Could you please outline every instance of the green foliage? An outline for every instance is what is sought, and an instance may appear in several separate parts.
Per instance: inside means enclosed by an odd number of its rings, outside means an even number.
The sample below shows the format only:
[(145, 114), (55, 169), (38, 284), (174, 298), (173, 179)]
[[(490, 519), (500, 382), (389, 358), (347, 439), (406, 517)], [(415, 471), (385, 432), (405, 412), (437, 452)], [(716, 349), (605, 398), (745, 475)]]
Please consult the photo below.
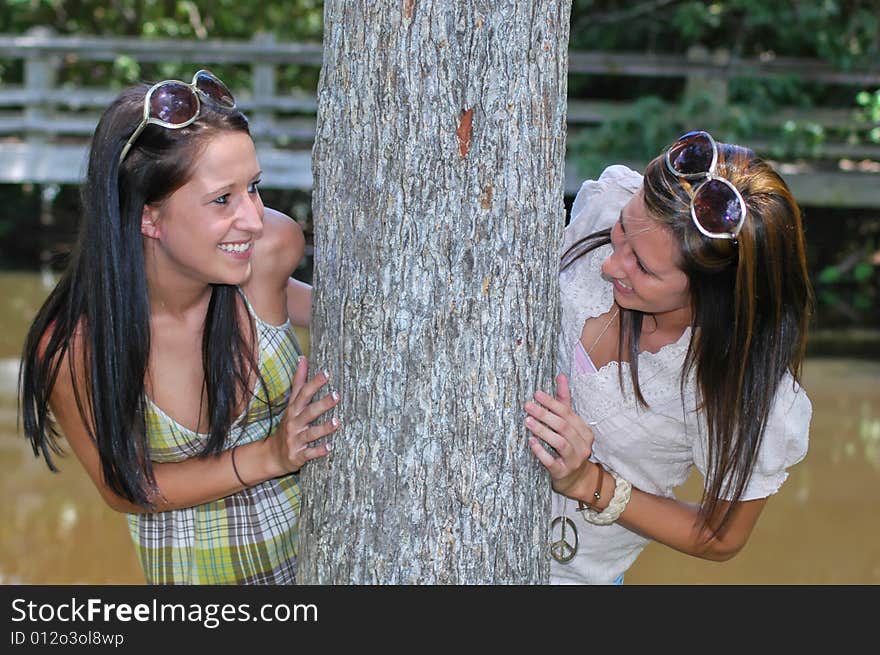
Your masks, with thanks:
[(856, 113), (856, 121), (858, 125), (867, 126), (867, 139), (874, 143), (880, 143), (880, 88), (872, 93), (867, 91), (863, 91), (858, 94), (856, 98), (856, 103), (859, 109)]
[(319, 0), (263, 0), (256, 2), (237, 0), (6, 0), (0, 12), (0, 33), (22, 33), (34, 25), (46, 25), (61, 34), (193, 38), (250, 38), (254, 32), (272, 32), (282, 40), (315, 41), (321, 39), (323, 3)]
[(855, 324), (872, 324), (871, 315), (876, 314), (880, 292), (880, 229), (880, 223), (876, 219), (860, 220), (851, 239), (846, 239), (832, 262), (820, 268), (814, 277), (816, 290), (820, 309), (824, 314), (841, 314)]
[(618, 0), (573, 0), (571, 37), (572, 47), (579, 49), (684, 53), (691, 45), (701, 45), (714, 49), (723, 48), (740, 57), (756, 57), (769, 54), (820, 58), (844, 69), (876, 62), (880, 52), (877, 35), (880, 30), (880, 13), (877, 0), (782, 0), (774, 2), (763, 0), (719, 0), (712, 2), (692, 0), (633, 0), (622, 2)]
[[(139, 36), (148, 39), (172, 38), (249, 40), (260, 32), (272, 33), (278, 41), (321, 42), (323, 26), (323, 2), (319, 0), (263, 0), (256, 2), (237, 0), (5, 0), (0, 6), (0, 34), (23, 34), (35, 26), (45, 26), (63, 35)], [(127, 57), (121, 57), (111, 64), (66, 62), (61, 73), (62, 82), (75, 86), (87, 85), (96, 79), (116, 89), (135, 82), (171, 77), (178, 78), (191, 76), (195, 67), (201, 67), (205, 62), (171, 62), (159, 66), (143, 65)], [(279, 89), (299, 88), (312, 90), (316, 87), (318, 70), (287, 67), (279, 72)], [(249, 68), (211, 65), (212, 69), (234, 88), (248, 86)], [(0, 61), (0, 82), (20, 82), (22, 74), (20, 64)]]
[(596, 127), (584, 130), (569, 139), (569, 148), (577, 161), (579, 173), (585, 178), (595, 178), (609, 163), (624, 162), (641, 167), (659, 154), (681, 134), (696, 129), (708, 130), (720, 141), (737, 142), (752, 134), (758, 116), (749, 107), (724, 103), (709, 90), (684, 97), (679, 102), (668, 102), (656, 96), (646, 96), (635, 101), (618, 116)]
[(791, 160), (803, 158), (819, 158), (822, 154), (822, 146), (825, 142), (826, 132), (824, 127), (816, 122), (788, 120), (783, 123), (777, 139), (772, 142), (764, 154), (778, 160)]
[[(702, 96), (686, 86), (671, 87), (668, 79), (629, 77), (624, 88), (619, 83), (578, 80), (570, 87), (596, 98), (633, 99), (633, 107), (606, 124), (575, 135), (569, 140), (584, 173), (594, 173), (613, 161), (646, 162), (682, 131), (702, 126), (725, 140), (736, 140), (755, 147), (762, 155), (781, 160), (810, 159), (818, 162), (827, 158), (828, 143), (880, 142), (880, 92), (859, 94), (856, 107), (850, 101), (855, 93), (832, 84), (806, 81), (793, 75), (771, 77), (737, 77), (726, 80), (726, 89), (715, 98)], [(822, 60), (843, 71), (858, 68), (875, 69), (880, 56), (880, 7), (877, 0), (819, 0), (815, 2), (748, 0), (721, 0), (713, 2), (686, 0), (664, 0), (619, 2), (614, 0), (573, 0), (571, 46), (576, 49), (641, 52), (684, 55), (697, 45), (711, 52), (726, 51), (734, 59), (812, 58)], [(826, 127), (816, 118), (780, 120), (772, 118), (782, 108), (808, 111), (817, 108), (857, 109), (854, 125)]]
[(823, 92), (819, 89), (807, 89), (804, 81), (789, 75), (781, 75), (770, 80), (763, 78), (733, 78), (728, 81), (728, 94), (733, 101), (747, 103), (754, 111), (769, 113), (783, 106), (790, 107), (808, 108), (816, 105), (818, 98)]

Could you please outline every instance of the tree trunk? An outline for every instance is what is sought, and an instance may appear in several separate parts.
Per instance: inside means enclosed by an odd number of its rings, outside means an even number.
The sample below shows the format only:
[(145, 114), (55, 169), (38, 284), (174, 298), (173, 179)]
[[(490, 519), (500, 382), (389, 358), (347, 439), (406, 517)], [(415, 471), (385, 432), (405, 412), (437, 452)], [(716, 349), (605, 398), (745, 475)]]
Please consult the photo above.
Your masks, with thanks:
[(548, 581), (549, 486), (547, 476), (528, 450), (522, 405), (539, 388), (552, 389), (558, 326), (558, 250), (563, 224), (569, 0), (466, 1), (419, 0), (325, 1), (324, 61), (319, 88), (318, 124), (313, 154), (315, 243), (312, 368), (328, 368), (342, 397), (337, 414), (342, 424), (329, 457), (304, 467), (299, 580), (306, 584), (528, 584)]

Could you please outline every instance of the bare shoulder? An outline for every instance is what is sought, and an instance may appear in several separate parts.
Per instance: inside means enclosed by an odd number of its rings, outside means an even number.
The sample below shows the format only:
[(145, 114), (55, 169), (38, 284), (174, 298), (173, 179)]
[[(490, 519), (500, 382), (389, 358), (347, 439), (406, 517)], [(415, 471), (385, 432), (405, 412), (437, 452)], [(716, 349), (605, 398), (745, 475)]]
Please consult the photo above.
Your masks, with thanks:
[[(59, 375), (65, 375), (64, 371), (69, 371), (72, 364), (79, 374), (82, 374), (83, 362), (83, 355), (87, 343), (84, 325), (81, 320), (76, 326), (63, 348), (53, 354), (53, 365), (61, 364)], [(37, 344), (37, 359), (42, 362), (45, 358), (55, 331), (55, 324), (53, 323), (46, 327)], [(72, 354), (77, 355), (72, 358)]]
[(264, 213), (262, 236), (255, 242), (251, 277), (242, 287), (259, 317), (274, 324), (282, 323), (287, 319), (286, 290), (290, 277), (298, 265), (304, 253), (305, 240), (301, 228), (292, 218), (281, 212), (267, 207)]
[[(105, 482), (100, 454), (94, 438), (95, 432), (91, 418), (92, 412), (90, 403), (85, 361), (88, 347), (88, 336), (84, 324), (80, 323), (71, 335), (64, 354), (58, 357), (58, 373), (49, 399), (49, 403), (54, 419), (66, 442), (89, 476), (103, 499), (111, 509), (122, 512), (143, 511), (138, 507), (118, 496)], [(53, 330), (51, 326), (43, 335), (39, 344), (39, 357), (44, 357)]]
[(286, 281), (298, 265), (304, 253), (305, 241), (302, 230), (296, 221), (287, 215), (271, 208), (266, 207), (264, 212), (263, 233), (255, 245), (255, 273), (260, 269), (260, 273), (271, 277), (281, 282)]
[[(68, 443), (78, 452), (78, 446), (89, 443), (91, 439), (86, 428), (77, 397), (85, 401), (87, 396), (86, 373), (86, 358), (87, 341), (84, 325), (79, 323), (63, 348), (51, 354), (52, 360), (50, 366), (57, 369), (57, 374), (49, 396), (49, 405)], [(38, 346), (38, 357), (42, 362), (49, 354), (49, 344), (55, 330), (54, 325), (50, 325), (41, 337)]]

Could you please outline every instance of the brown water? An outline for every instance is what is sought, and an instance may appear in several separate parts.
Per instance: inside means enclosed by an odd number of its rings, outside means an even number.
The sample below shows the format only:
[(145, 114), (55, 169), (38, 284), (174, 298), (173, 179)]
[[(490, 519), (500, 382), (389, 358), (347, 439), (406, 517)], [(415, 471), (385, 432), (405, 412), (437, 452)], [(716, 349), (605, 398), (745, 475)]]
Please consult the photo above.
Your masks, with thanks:
[[(805, 385), (814, 407), (809, 455), (793, 469), (787, 482), (767, 506), (746, 548), (735, 559), (721, 564), (700, 560), (651, 543), (627, 575), (626, 584), (880, 584), (880, 362), (836, 359), (810, 359), (805, 368)], [(123, 516), (107, 508), (72, 454), (60, 462), (61, 474), (51, 474), (17, 432), (14, 390), (18, 356), (27, 323), (45, 294), (38, 275), (0, 273), (0, 490), (5, 501), (0, 506), (0, 584), (139, 584), (143, 582)], [(698, 499), (699, 479), (694, 476), (682, 490), (682, 497)]]

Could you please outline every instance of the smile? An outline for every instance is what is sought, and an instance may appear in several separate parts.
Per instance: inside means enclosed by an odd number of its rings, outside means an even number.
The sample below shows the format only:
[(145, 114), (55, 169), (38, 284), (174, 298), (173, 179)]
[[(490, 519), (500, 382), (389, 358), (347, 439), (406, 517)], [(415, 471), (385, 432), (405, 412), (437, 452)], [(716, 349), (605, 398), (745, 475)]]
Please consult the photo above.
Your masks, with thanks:
[(246, 242), (236, 243), (229, 243), (219, 244), (217, 247), (222, 251), (233, 254), (242, 254), (248, 252), (252, 247), (253, 243), (251, 240)]
[(613, 284), (620, 292), (625, 293), (632, 293), (634, 288), (624, 283), (618, 278), (613, 278)]

